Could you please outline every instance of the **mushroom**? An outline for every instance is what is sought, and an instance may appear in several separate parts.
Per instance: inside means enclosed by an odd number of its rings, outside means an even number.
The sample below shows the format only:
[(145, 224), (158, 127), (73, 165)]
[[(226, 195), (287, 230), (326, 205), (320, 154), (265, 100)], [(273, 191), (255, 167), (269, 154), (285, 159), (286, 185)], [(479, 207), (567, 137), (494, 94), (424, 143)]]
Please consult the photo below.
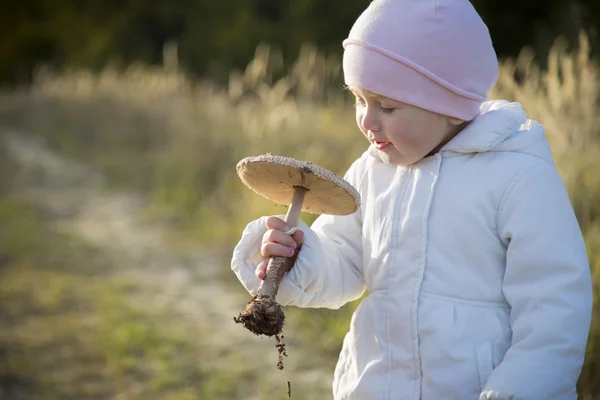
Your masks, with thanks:
[[(285, 157), (266, 154), (241, 160), (237, 166), (237, 173), (244, 184), (260, 195), (280, 204), (290, 205), (284, 220), (292, 229), (287, 233), (294, 234), (301, 211), (317, 214), (348, 215), (356, 211), (360, 203), (360, 195), (349, 183), (334, 173), (307, 162)], [(272, 257), (269, 261), (264, 280), (260, 283), (257, 293), (247, 304), (244, 310), (234, 319), (236, 323), (240, 323), (256, 335), (272, 336), (281, 334), (285, 317), (280, 305), (275, 300), (279, 285), (285, 272), (289, 270), (296, 260), (289, 257)]]

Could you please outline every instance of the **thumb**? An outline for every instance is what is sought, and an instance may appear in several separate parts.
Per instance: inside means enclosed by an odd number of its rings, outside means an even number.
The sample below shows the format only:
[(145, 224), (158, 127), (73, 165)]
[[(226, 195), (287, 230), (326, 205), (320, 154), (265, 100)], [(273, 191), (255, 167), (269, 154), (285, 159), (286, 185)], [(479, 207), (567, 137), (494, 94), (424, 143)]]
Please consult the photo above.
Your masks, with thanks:
[(268, 264), (268, 258), (264, 258), (257, 266), (255, 272), (256, 275), (258, 279), (263, 280), (265, 279), (266, 275), (266, 271)]
[(298, 247), (303, 244), (304, 239), (304, 233), (300, 230), (299, 230), (293, 234), (292, 237), (296, 242), (298, 246)]

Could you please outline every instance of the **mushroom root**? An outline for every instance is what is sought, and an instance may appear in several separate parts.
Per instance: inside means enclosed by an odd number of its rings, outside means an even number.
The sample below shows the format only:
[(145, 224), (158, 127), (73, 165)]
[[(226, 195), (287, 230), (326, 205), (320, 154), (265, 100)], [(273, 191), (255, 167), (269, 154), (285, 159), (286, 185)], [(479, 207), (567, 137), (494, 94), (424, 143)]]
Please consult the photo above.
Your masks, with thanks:
[(248, 330), (257, 335), (262, 335), (271, 336), (281, 334), (285, 318), (285, 315), (280, 305), (272, 297), (268, 297), (256, 295), (248, 302), (245, 308), (234, 320), (236, 323), (240, 323)]

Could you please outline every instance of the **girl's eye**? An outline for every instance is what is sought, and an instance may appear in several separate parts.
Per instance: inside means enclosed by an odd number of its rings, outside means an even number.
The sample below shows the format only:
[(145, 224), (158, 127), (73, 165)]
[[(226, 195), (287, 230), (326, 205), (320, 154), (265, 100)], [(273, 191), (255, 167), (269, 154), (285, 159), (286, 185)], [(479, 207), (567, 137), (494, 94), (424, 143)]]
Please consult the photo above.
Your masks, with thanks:
[(381, 111), (385, 114), (390, 114), (396, 109), (394, 108), (388, 108), (381, 106), (380, 107)]

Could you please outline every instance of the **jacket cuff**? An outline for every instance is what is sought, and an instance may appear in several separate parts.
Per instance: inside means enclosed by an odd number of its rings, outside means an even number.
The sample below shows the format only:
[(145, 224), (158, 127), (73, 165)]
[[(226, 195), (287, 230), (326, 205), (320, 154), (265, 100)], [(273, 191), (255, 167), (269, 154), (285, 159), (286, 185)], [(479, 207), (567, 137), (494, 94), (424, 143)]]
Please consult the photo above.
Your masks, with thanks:
[(262, 258), (260, 254), (260, 249), (263, 236), (267, 229), (266, 224), (267, 217), (262, 217), (249, 223), (244, 230), (240, 240), (234, 249), (231, 262), (231, 268), (240, 282), (251, 295), (256, 295), (260, 281), (255, 274), (256, 266), (261, 262)]
[[(234, 249), (231, 262), (231, 269), (247, 291), (253, 296), (257, 293), (261, 281), (256, 276), (255, 271), (258, 264), (263, 260), (260, 251), (263, 236), (267, 230), (266, 223), (268, 216), (264, 216), (249, 223), (244, 230), (240, 240)], [(289, 272), (285, 274), (281, 282), (276, 299), (278, 303), (283, 306), (295, 303), (295, 300), (301, 296), (303, 290), (297, 282), (301, 281), (296, 274), (296, 279), (288, 277), (292, 271), (295, 271), (296, 266)], [(306, 234), (310, 229), (303, 221), (299, 220), (298, 227)], [(306, 240), (298, 254), (299, 259), (302, 254)], [(284, 215), (280, 215), (279, 218), (283, 219)]]

